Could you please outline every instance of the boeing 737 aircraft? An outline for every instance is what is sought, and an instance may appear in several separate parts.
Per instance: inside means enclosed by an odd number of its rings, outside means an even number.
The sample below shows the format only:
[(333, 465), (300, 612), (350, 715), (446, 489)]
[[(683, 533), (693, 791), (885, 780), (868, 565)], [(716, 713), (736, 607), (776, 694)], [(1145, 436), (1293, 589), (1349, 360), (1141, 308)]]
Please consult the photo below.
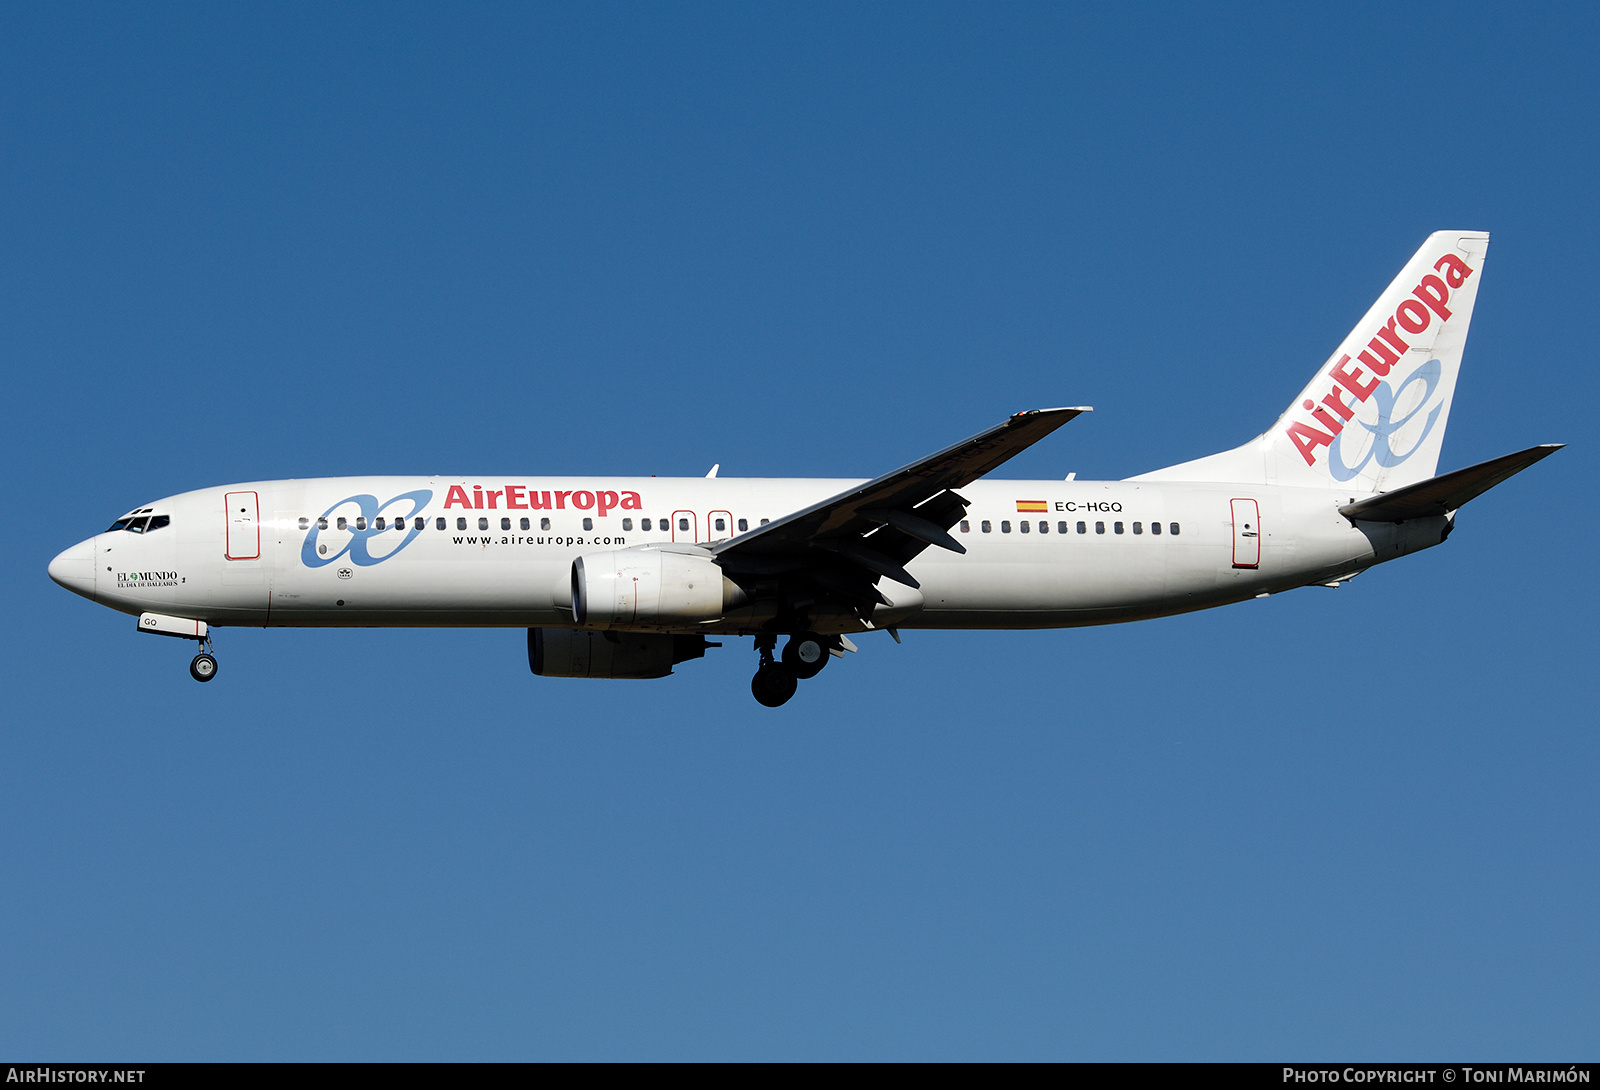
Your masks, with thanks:
[(137, 630), (199, 641), (190, 673), (201, 682), (216, 676), (210, 629), (222, 626), (496, 626), (526, 628), (532, 672), (553, 677), (656, 679), (715, 645), (707, 636), (753, 636), (760, 662), (751, 688), (762, 705), (780, 706), (864, 632), (905, 628), (985, 629), (1066, 627), (1132, 621), (1222, 605), (1306, 585), (1339, 585), (1371, 566), (1445, 541), (1463, 504), (1559, 448), (1545, 445), (1435, 476), (1488, 241), (1485, 232), (1450, 231), (1433, 234), (1270, 430), (1238, 448), (1120, 481), (986, 480), (989, 473), (1087, 408), (1024, 411), (979, 435), (872, 480), (691, 478), (367, 477), (252, 482), (197, 490), (144, 504), (50, 562), (50, 578), (79, 595), (137, 617)]

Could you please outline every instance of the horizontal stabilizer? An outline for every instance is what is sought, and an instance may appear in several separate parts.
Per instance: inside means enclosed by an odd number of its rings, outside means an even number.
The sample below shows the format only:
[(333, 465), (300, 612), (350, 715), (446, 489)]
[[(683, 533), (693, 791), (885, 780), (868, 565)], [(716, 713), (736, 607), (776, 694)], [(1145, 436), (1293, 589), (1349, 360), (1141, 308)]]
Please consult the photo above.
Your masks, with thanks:
[(1565, 444), (1543, 444), (1346, 505), (1340, 508), (1341, 513), (1354, 520), (1385, 522), (1398, 522), (1447, 514), (1561, 448)]

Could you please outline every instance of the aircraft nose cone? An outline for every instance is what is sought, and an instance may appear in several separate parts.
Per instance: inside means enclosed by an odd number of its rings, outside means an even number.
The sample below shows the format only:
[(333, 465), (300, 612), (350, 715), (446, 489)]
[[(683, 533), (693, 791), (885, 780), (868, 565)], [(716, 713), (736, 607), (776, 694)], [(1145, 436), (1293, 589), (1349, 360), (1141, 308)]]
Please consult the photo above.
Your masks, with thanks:
[(66, 549), (53, 559), (48, 566), (48, 574), (53, 581), (70, 591), (92, 599), (95, 591), (95, 544), (92, 538)]

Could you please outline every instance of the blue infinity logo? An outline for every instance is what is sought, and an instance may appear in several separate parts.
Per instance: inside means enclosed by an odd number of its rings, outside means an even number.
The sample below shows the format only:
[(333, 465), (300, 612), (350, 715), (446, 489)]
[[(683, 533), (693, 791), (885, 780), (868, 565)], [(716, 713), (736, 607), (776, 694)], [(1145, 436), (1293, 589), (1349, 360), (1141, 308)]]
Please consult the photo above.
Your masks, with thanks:
[[(1375, 458), (1379, 466), (1387, 468), (1402, 464), (1419, 449), (1430, 433), (1444, 406), (1436, 405), (1428, 415), (1421, 433), (1409, 448), (1402, 452), (1394, 451), (1392, 437), (1419, 414), (1432, 398), (1441, 378), (1442, 366), (1439, 360), (1433, 358), (1419, 367), (1394, 389), (1388, 382), (1380, 382), (1372, 394), (1377, 410), (1377, 419), (1373, 424), (1353, 419), (1329, 447), (1329, 472), (1340, 482), (1353, 479)], [(1353, 432), (1357, 424), (1370, 434), (1371, 442), (1360, 461), (1352, 467), (1345, 464), (1342, 454), (1341, 441)], [(1398, 420), (1393, 419), (1393, 413), (1408, 388), (1415, 382), (1423, 382), (1425, 387), (1415, 406)]]
[[(372, 566), (397, 554), (421, 533), (414, 527), (403, 534), (395, 530), (379, 530), (375, 528), (376, 519), (397, 504), (410, 503), (410, 510), (395, 515), (403, 524), (431, 503), (433, 492), (429, 489), (420, 489), (402, 494), (382, 503), (373, 495), (364, 494), (348, 497), (333, 504), (320, 518), (325, 519), (346, 505), (353, 504), (359, 509), (355, 514), (364, 519), (365, 529), (357, 529), (352, 518), (347, 529), (336, 532), (350, 535), (348, 542), (338, 552), (324, 555), (325, 548), (319, 548), (320, 521), (314, 523), (303, 544), (301, 558), (305, 566), (314, 568), (328, 565), (348, 555), (350, 562), (360, 566)], [(383, 551), (383, 545), (393, 542), (393, 547)], [(374, 543), (381, 552), (374, 556)]]

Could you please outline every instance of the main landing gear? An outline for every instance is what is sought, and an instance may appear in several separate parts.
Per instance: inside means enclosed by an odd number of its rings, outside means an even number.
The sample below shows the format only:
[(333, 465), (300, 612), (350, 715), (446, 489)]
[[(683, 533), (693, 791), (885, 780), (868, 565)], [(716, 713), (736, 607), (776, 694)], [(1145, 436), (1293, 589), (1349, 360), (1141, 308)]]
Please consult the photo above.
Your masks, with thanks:
[(757, 701), (767, 707), (780, 707), (795, 694), (799, 681), (813, 677), (827, 665), (832, 645), (826, 638), (810, 631), (791, 636), (782, 653), (781, 661), (774, 659), (777, 636), (773, 635), (757, 636), (756, 647), (760, 656), (760, 665), (752, 681), (752, 693)]

